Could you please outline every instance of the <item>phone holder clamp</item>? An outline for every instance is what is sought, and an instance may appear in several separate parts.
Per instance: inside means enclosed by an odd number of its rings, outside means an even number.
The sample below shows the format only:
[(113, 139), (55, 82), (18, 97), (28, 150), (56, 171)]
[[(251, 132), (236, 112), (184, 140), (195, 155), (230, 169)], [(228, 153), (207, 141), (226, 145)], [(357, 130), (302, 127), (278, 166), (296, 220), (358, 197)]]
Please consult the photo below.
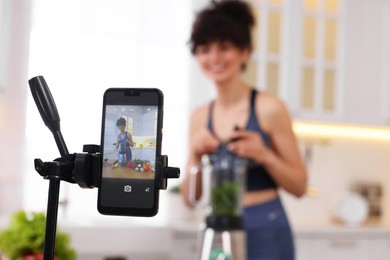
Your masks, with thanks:
[(172, 178), (179, 178), (180, 176), (180, 169), (176, 167), (169, 167), (168, 164), (168, 156), (164, 155), (160, 155), (162, 156), (157, 157), (156, 164), (156, 173), (155, 184), (156, 188), (163, 190), (167, 190), (167, 179)]
[(100, 167), (101, 157), (99, 151), (101, 146), (95, 145), (84, 145), (83, 152), (85, 153), (79, 153), (69, 154), (49, 162), (44, 162), (40, 159), (35, 159), (34, 162), (35, 170), (45, 179), (53, 179), (65, 181), (71, 183), (77, 183), (82, 188), (92, 188), (99, 187), (100, 183), (100, 178), (101, 172)]
[[(49, 162), (44, 162), (40, 159), (35, 159), (34, 162), (35, 170), (45, 179), (53, 179), (65, 181), (71, 183), (77, 183), (82, 188), (92, 189), (100, 186), (101, 172), (101, 163), (100, 146), (88, 144), (83, 146), (83, 153), (77, 153), (66, 155)], [(162, 190), (167, 190), (167, 179), (172, 178), (180, 178), (180, 169), (176, 167), (168, 167), (168, 155), (161, 155), (156, 158), (156, 167), (155, 172), (156, 176), (155, 181), (155, 187)]]

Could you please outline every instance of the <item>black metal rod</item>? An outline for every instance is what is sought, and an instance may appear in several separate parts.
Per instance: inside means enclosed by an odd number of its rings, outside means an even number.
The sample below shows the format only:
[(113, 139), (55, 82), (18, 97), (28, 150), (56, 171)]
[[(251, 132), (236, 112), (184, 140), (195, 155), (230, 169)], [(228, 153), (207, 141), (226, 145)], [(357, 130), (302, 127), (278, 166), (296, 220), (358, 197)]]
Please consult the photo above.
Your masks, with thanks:
[(53, 260), (55, 255), (55, 248), (56, 234), (57, 222), (58, 206), (60, 186), (60, 180), (56, 179), (51, 179), (49, 183), (48, 202), (47, 208), (46, 223), (45, 237), (44, 248), (44, 260)]
[[(53, 98), (49, 88), (45, 80), (42, 76), (38, 76), (29, 80), (30, 89), (38, 109), (45, 124), (50, 130), (52, 132), (60, 153), (62, 157), (68, 155), (69, 153), (60, 130), (60, 118)], [(60, 179), (51, 178), (49, 183), (48, 202), (47, 209), (45, 238), (44, 249), (44, 260), (53, 260), (55, 252), (56, 229), (57, 223), (58, 205), (60, 185)]]
[[(45, 238), (44, 247), (44, 260), (53, 260), (55, 255), (56, 230), (57, 226), (58, 206), (59, 201), (60, 183), (60, 179), (50, 179), (49, 185), (48, 198), (46, 222)], [(53, 131), (53, 135), (60, 153), (62, 157), (69, 154), (69, 153), (62, 135), (60, 131)]]
[(57, 145), (59, 151), (62, 157), (63, 157), (69, 154), (66, 144), (62, 135), (61, 131), (53, 131), (53, 135)]

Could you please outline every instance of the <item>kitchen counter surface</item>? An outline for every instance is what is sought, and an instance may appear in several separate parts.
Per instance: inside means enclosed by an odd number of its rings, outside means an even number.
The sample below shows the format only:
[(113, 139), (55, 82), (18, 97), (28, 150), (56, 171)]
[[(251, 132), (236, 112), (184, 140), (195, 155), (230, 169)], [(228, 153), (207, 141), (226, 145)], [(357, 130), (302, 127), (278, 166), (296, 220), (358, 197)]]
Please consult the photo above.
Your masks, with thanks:
[[(96, 230), (107, 231), (111, 229), (115, 231), (120, 230), (127, 230), (124, 232), (137, 232), (141, 230), (151, 230), (166, 231), (173, 230), (193, 232), (196, 232), (203, 229), (203, 223), (198, 221), (176, 220), (166, 223), (161, 223), (155, 220), (138, 222), (136, 221), (129, 221), (127, 217), (105, 216), (107, 220), (103, 222), (100, 218), (98, 221), (92, 220), (85, 220), (79, 219), (77, 223), (70, 223), (59, 219), (59, 227), (71, 231), (84, 230), (82, 231)], [(293, 223), (292, 227), (295, 233), (300, 234), (380, 234), (390, 234), (390, 222), (383, 221), (379, 223), (373, 223), (363, 224), (359, 226), (351, 227), (341, 224), (330, 222), (307, 223), (303, 224)], [(8, 225), (8, 219), (0, 217), (0, 231)]]
[(386, 237), (390, 239), (390, 227), (387, 223), (369, 224), (364, 224), (357, 226), (349, 226), (342, 224), (334, 223), (328, 222), (330, 223), (323, 223), (315, 225), (297, 225), (293, 226), (294, 233), (298, 236), (301, 237), (315, 236), (318, 237), (325, 236), (323, 237), (336, 236), (349, 236), (369, 238), (380, 237)]
[[(368, 224), (363, 224), (359, 226), (348, 226), (331, 222), (325, 222), (321, 223), (294, 224), (291, 226), (295, 234), (300, 235), (322, 235), (320, 234), (329, 235), (338, 235), (345, 234), (370, 236), (373, 235), (385, 235), (390, 237), (390, 227), (389, 223), (384, 222), (375, 224), (370, 223)], [(202, 229), (203, 225), (202, 223), (198, 223), (183, 221), (177, 221), (179, 222), (170, 225), (170, 228), (176, 230), (181, 231), (196, 232)]]

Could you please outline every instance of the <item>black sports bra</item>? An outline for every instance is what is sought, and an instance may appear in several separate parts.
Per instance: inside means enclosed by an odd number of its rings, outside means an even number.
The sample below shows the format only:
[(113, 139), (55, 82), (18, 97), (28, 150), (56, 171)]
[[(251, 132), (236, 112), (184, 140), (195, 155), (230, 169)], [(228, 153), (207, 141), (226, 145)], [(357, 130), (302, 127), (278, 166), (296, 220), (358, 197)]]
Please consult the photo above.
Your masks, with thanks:
[[(263, 166), (259, 165), (252, 161), (250, 161), (248, 166), (247, 177), (247, 191), (255, 191), (276, 188), (277, 186), (275, 182), (268, 173)], [(250, 116), (247, 125), (245, 129), (258, 132), (261, 136), (266, 146), (270, 148), (270, 139), (268, 135), (263, 131), (257, 119), (255, 105), (255, 99), (257, 92), (254, 88), (251, 93), (250, 108)], [(215, 134), (214, 129), (213, 131), (212, 117), (214, 105), (214, 101), (210, 103), (208, 122), (208, 126), (207, 126), (211, 133)], [(217, 153), (225, 152), (226, 148), (221, 148), (217, 150)]]

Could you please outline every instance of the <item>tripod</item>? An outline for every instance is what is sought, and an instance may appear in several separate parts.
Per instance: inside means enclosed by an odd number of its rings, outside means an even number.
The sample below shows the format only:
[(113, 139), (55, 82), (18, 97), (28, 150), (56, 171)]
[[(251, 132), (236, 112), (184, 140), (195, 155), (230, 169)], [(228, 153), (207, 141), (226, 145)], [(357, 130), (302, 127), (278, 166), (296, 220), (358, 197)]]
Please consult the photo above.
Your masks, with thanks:
[[(58, 208), (60, 185), (60, 181), (66, 181), (70, 183), (76, 183), (82, 188), (94, 188), (99, 187), (101, 176), (101, 149), (99, 145), (84, 145), (83, 153), (79, 153), (69, 154), (68, 150), (60, 129), (60, 118), (53, 98), (45, 80), (42, 76), (38, 76), (29, 80), (30, 89), (40, 114), (45, 124), (53, 134), (55, 140), (61, 156), (53, 161), (49, 162), (44, 162), (40, 159), (34, 159), (35, 170), (45, 179), (49, 180), (48, 200), (47, 204), (46, 225), (44, 247), (44, 260), (53, 260), (55, 255), (55, 246)], [(164, 155), (156, 157), (155, 178), (155, 188), (165, 190), (167, 187), (167, 178), (179, 178), (180, 174), (180, 168), (168, 167), (168, 157)]]

